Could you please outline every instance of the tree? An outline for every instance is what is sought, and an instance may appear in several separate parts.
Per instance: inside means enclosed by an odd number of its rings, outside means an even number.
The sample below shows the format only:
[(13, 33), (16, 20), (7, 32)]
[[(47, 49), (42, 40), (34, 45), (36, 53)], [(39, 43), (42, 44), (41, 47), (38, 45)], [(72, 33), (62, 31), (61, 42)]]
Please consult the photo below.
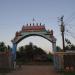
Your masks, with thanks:
[(56, 48), (57, 52), (61, 51), (61, 48), (58, 46), (56, 46)]
[(20, 53), (23, 53), (24, 51), (24, 47), (22, 45), (19, 49)]
[(19, 59), (21, 61), (31, 61), (33, 57), (33, 44), (31, 43), (28, 44), (30, 45), (21, 46), (19, 49), (19, 51), (17, 51), (17, 59)]
[(69, 39), (65, 39), (66, 45), (65, 50), (75, 50), (75, 45), (73, 45)]
[(27, 45), (20, 47), (18, 52), (17, 53), (17, 59), (19, 59), (24, 62), (25, 61), (34, 61), (34, 57), (36, 59), (37, 58), (41, 58), (43, 61), (43, 59), (47, 59), (48, 54), (47, 56), (47, 54), (43, 49), (39, 48), (31, 43), (28, 44), (30, 45)]
[(33, 53), (34, 55), (33, 48), (33, 44), (31, 43), (28, 44), (30, 45), (26, 45), (25, 48), (26, 56), (30, 61), (33, 60)]
[(53, 53), (52, 55), (49, 51), (48, 57), (48, 61), (53, 62)]
[(0, 51), (3, 52), (8, 49), (5, 44), (4, 42), (0, 42)]

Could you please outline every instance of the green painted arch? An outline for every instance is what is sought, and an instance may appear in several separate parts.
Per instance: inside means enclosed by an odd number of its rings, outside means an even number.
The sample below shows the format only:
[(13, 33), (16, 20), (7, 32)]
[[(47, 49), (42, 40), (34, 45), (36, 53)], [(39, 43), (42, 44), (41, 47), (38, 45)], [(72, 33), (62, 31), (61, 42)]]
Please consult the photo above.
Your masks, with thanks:
[(38, 36), (42, 37), (47, 40), (51, 42), (51, 43), (56, 41), (55, 38), (53, 40), (53, 36), (51, 39), (50, 35), (45, 35), (47, 34), (43, 35), (45, 34), (39, 34), (35, 33), (37, 34), (31, 33), (33, 34), (28, 34), (20, 36), (18, 40), (17, 41), (13, 41), (17, 44), (23, 40), (24, 39), (31, 36)]

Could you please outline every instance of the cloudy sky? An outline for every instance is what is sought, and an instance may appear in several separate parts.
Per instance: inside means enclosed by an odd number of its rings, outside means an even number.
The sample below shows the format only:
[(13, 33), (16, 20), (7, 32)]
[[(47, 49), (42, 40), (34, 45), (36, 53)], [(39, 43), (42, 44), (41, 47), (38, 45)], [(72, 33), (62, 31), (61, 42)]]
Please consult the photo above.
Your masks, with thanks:
[[(33, 23), (33, 18), (35, 19), (35, 23), (40, 23), (45, 24), (47, 30), (48, 29), (53, 29), (54, 33), (55, 38), (56, 36), (57, 41), (57, 45), (61, 47), (62, 47), (61, 35), (60, 30), (60, 25), (59, 18), (63, 15), (64, 15), (65, 31), (65, 37), (70, 39), (74, 44), (75, 40), (75, 35), (74, 37), (75, 31), (74, 32), (75, 28), (75, 24), (74, 26), (75, 22), (75, 0), (0, 0), (0, 41), (3, 41), (8, 45), (12, 46), (11, 40), (14, 38), (15, 34), (16, 31), (20, 31), (23, 25), (26, 25), (28, 23)], [(19, 43), (18, 47), (22, 45), (28, 44), (29, 42), (33, 42), (33, 44), (38, 45), (40, 47), (41, 47), (47, 51), (53, 50), (51, 48), (51, 43), (45, 39), (41, 37), (36, 36), (34, 37), (29, 37), (25, 39), (21, 42)], [(36, 40), (37, 38), (37, 42)]]

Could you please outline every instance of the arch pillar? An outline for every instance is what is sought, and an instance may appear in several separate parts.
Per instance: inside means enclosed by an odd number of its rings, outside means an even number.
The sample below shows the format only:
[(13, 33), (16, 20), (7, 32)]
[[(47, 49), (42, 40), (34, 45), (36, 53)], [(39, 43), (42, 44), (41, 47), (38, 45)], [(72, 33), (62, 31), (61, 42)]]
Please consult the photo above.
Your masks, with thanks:
[(16, 66), (16, 54), (17, 44), (15, 43), (13, 43), (12, 53), (13, 61), (13, 67), (15, 70)]
[(53, 59), (54, 69), (58, 68), (57, 67), (57, 59), (55, 55), (56, 49), (56, 42), (54, 42), (52, 43), (53, 51)]

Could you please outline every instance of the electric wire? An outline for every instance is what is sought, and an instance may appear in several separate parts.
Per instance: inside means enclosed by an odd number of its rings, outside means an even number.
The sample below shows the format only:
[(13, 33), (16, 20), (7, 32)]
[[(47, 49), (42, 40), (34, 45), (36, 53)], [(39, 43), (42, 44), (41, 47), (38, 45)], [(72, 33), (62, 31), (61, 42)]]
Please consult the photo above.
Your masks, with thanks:
[(64, 22), (69, 23), (67, 22), (71, 22), (74, 18), (75, 20), (75, 10)]

